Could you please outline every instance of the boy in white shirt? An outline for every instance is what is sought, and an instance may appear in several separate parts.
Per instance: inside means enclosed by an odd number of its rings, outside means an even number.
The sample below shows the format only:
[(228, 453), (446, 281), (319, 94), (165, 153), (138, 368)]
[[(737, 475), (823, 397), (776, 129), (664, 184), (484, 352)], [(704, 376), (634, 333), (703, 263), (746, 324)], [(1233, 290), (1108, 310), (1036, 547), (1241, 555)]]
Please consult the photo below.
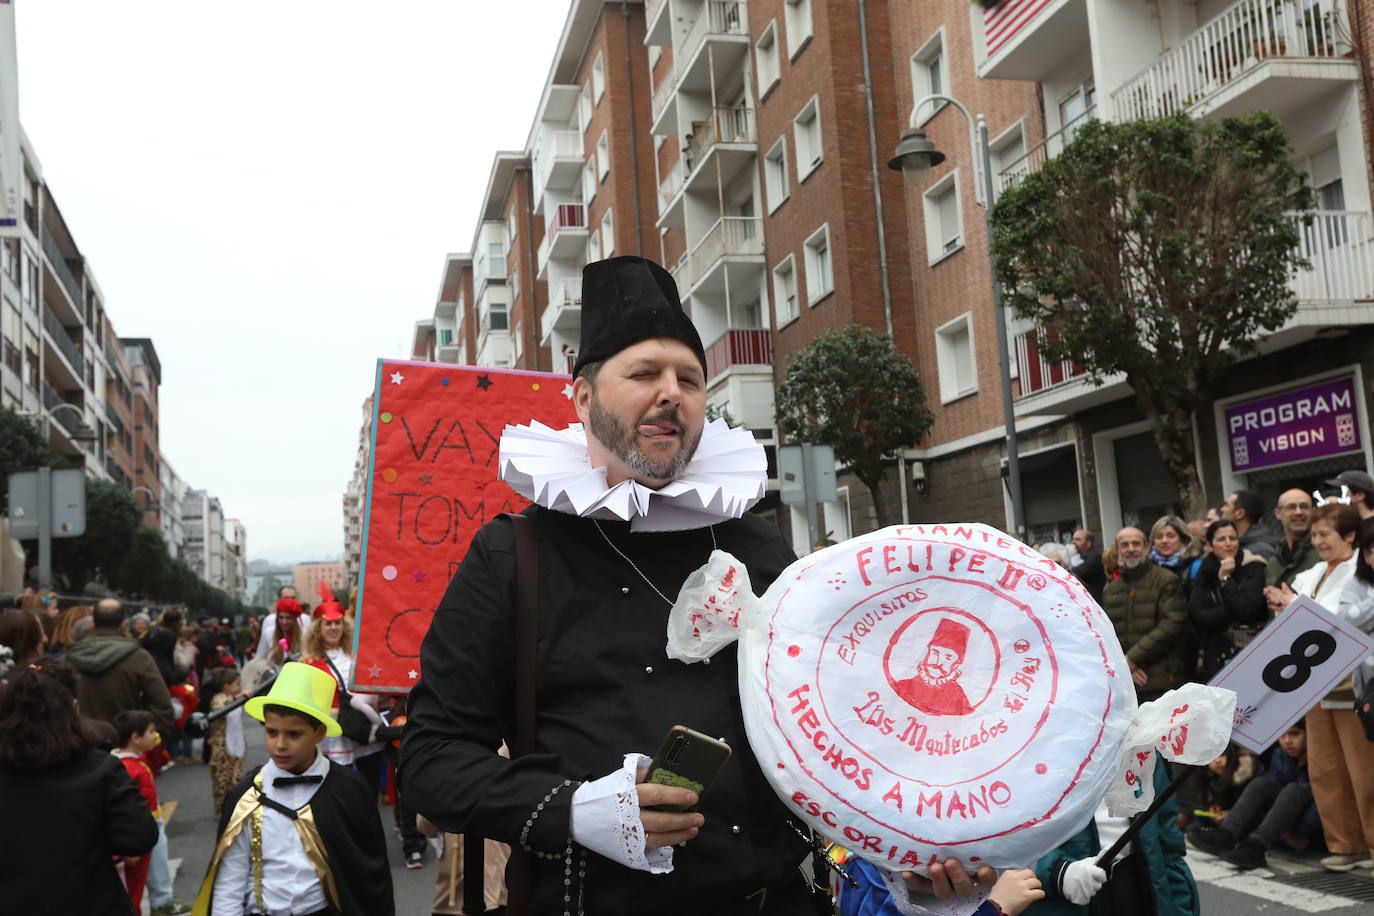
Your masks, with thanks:
[(227, 796), (221, 817), (219, 840), (193, 911), (196, 916), (392, 916), (395, 908), (384, 835), (373, 791), (356, 772), (328, 761), (317, 749), (321, 740), (340, 731), (330, 714), (335, 688), (334, 678), (328, 673), (301, 663), (286, 663), (268, 695), (251, 698), (244, 711), (263, 722), (265, 741), (271, 760), (245, 777)]

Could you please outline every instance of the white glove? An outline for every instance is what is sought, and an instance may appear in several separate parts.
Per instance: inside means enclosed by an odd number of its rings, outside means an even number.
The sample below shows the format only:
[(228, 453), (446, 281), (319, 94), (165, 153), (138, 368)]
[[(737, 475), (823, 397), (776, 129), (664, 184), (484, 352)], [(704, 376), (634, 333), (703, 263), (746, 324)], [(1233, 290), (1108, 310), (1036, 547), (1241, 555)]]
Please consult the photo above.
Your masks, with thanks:
[(1101, 888), (1107, 879), (1107, 873), (1095, 864), (1095, 857), (1090, 857), (1069, 863), (1061, 873), (1060, 882), (1062, 896), (1074, 904), (1081, 906), (1088, 904), (1090, 900)]

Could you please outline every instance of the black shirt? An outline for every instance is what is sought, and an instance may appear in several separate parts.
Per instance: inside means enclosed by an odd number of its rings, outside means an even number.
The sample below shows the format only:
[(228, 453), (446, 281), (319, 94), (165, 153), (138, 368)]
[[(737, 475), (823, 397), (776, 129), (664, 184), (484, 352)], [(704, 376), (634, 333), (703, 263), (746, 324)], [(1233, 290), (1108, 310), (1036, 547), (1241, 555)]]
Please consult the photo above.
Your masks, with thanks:
[[(593, 780), (619, 769), (626, 752), (653, 753), (669, 728), (680, 723), (728, 741), (734, 753), (700, 805), (706, 821), (699, 836), (674, 851), (674, 871), (664, 877), (630, 869), (588, 853), (584, 910), (595, 914), (666, 913), (727, 903), (786, 877), (807, 854), (785, 822), (786, 810), (764, 778), (747, 742), (739, 698), (735, 646), (721, 652), (708, 664), (670, 661), (665, 654), (668, 605), (606, 541), (589, 519), (533, 508), (525, 512), (537, 521), (540, 560), (536, 754), (508, 762), (494, 752), (512, 734), (515, 549), (512, 523), (500, 518), (478, 532), (432, 623), (421, 650), (423, 675), (412, 692), (402, 754), (402, 785), (407, 804), (450, 833), (470, 831), (516, 845), (522, 828), (540, 800), (564, 779)], [(687, 576), (705, 563), (712, 548), (710, 530), (631, 534), (628, 523), (602, 522), (604, 534), (669, 598), (675, 598)], [(714, 525), (717, 545), (746, 563), (755, 592), (761, 594), (795, 557), (775, 527), (755, 515)], [(567, 841), (571, 786), (545, 806), (528, 838), (531, 847), (561, 853)], [(563, 912), (563, 862), (534, 860), (534, 911)]]

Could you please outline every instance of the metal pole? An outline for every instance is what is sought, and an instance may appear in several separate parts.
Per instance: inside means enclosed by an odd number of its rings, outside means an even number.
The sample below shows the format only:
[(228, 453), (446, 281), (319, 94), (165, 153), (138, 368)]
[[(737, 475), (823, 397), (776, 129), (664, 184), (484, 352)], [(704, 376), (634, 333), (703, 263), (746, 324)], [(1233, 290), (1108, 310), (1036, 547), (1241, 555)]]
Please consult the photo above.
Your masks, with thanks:
[(989, 262), (991, 274), (999, 372), (1003, 405), (1007, 459), (1007, 483), (1012, 509), (1012, 533), (1019, 538), (1025, 536), (1024, 514), (1015, 423), (1014, 405), (1011, 386), (1009, 352), (1005, 315), (1002, 303), (1002, 291), (993, 254), (993, 228), (990, 217), (994, 199), (987, 125), (984, 117), (980, 114), (977, 119), (981, 161), (987, 206), (985, 217)]
[(813, 458), (813, 446), (809, 442), (801, 445), (802, 453), (804, 502), (808, 526), (810, 550), (814, 550), (819, 541), (815, 516), (815, 506), (816, 484), (814, 479)]
[(39, 561), (38, 576), (39, 590), (43, 592), (50, 591), (52, 586), (52, 556), (51, 533), (52, 522), (51, 511), (52, 496), (51, 483), (51, 469), (45, 466), (38, 469), (38, 545)]

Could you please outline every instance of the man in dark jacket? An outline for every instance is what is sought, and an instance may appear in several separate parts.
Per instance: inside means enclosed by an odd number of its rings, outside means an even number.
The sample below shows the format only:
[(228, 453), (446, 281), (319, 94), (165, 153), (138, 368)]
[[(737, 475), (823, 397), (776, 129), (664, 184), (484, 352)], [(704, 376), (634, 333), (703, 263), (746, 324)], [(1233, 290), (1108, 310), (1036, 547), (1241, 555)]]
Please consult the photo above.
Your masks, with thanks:
[(93, 628), (89, 636), (73, 645), (67, 652), (66, 659), (78, 672), (77, 697), (83, 715), (108, 721), (121, 711), (140, 708), (152, 713), (161, 732), (170, 734), (173, 721), (171, 702), (167, 687), (151, 655), (134, 639), (123, 635), (124, 615), (121, 603), (114, 599), (104, 599), (97, 604), (93, 614)]
[(1291, 583), (1297, 574), (1315, 565), (1320, 558), (1309, 537), (1309, 519), (1313, 506), (1310, 495), (1297, 488), (1281, 493), (1274, 511), (1275, 516), (1283, 527), (1284, 539), (1277, 551), (1268, 561), (1266, 571), (1266, 587), (1276, 587)]
[(1237, 490), (1231, 494), (1227, 501), (1221, 508), (1222, 517), (1234, 523), (1239, 534), (1241, 548), (1267, 559), (1275, 554), (1279, 547), (1279, 539), (1263, 525), (1263, 502), (1259, 495), (1247, 490)]
[(1118, 532), (1116, 543), (1121, 575), (1106, 586), (1103, 605), (1127, 658), (1139, 700), (1144, 701), (1156, 698), (1176, 685), (1188, 608), (1181, 592), (1178, 577), (1150, 561), (1146, 535), (1139, 528), (1127, 527)]
[(1071, 537), (1078, 554), (1071, 560), (1071, 572), (1081, 581), (1095, 601), (1100, 605), (1103, 601), (1106, 582), (1106, 576), (1102, 561), (1102, 551), (1095, 546), (1095, 537), (1092, 531), (1085, 529), (1078, 529)]

